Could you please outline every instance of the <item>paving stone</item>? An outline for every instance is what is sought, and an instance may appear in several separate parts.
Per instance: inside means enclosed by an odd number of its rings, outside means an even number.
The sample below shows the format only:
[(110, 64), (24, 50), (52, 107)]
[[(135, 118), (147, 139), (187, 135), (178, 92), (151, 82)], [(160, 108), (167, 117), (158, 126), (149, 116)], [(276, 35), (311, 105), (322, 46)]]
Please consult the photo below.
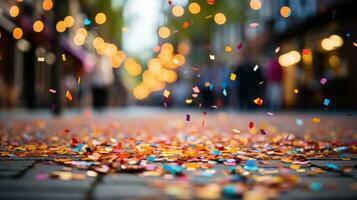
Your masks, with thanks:
[(164, 196), (163, 192), (155, 188), (147, 186), (139, 185), (101, 185), (103, 184), (96, 186), (94, 193), (94, 199), (98, 199), (102, 200), (103, 199), (107, 200), (111, 199), (115, 200), (122, 199), (166, 199)]
[(140, 184), (147, 184), (148, 181), (143, 177), (139, 177), (138, 175), (132, 174), (108, 174), (110, 175), (106, 175), (103, 179), (103, 183), (108, 184), (121, 184), (125, 185)]
[(17, 171), (7, 170), (5, 171), (0, 171), (0, 178), (9, 178), (14, 177), (20, 174), (21, 172), (22, 171)]

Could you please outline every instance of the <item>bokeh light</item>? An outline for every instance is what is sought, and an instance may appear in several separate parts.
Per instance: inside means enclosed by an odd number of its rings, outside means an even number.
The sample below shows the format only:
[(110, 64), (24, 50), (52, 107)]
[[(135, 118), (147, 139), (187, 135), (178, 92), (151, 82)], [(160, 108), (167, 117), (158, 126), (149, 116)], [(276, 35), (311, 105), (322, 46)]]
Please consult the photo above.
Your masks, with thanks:
[(42, 6), (43, 10), (48, 11), (52, 9), (53, 5), (53, 4), (52, 0), (45, 0), (42, 2)]
[(74, 18), (71, 16), (67, 16), (64, 18), (64, 22), (65, 22), (67, 28), (69, 28), (73, 26), (74, 24)]
[(190, 3), (188, 7), (189, 12), (193, 14), (198, 14), (200, 12), (201, 8), (199, 4), (195, 2), (191, 3)]
[(299, 52), (295, 50), (293, 50), (289, 52), (284, 54), (280, 55), (278, 59), (279, 64), (284, 67), (288, 67), (293, 65), (301, 61), (301, 56)]
[(282, 8), (281, 6), (280, 12), (281, 16), (285, 18), (288, 18), (291, 14), (291, 9), (287, 6), (283, 6)]
[(262, 9), (261, 8), (262, 5), (260, 0), (251, 0), (250, 3), (250, 5), (251, 9), (256, 10)]
[(104, 24), (106, 21), (106, 15), (103, 13), (98, 13), (95, 17), (95, 22), (98, 24)]
[(21, 39), (23, 35), (23, 32), (21, 28), (17, 27), (13, 30), (13, 37), (16, 39)]
[(41, 32), (43, 30), (44, 26), (43, 22), (39, 20), (38, 20), (34, 22), (33, 26), (33, 30), (36, 32)]
[(184, 14), (184, 10), (182, 6), (178, 5), (175, 5), (172, 9), (172, 14), (176, 17), (180, 17)]
[(165, 39), (169, 37), (171, 33), (170, 29), (168, 27), (162, 26), (164, 27), (160, 27), (159, 32), (158, 31), (160, 38), (161, 38)]
[(66, 29), (66, 23), (63, 21), (59, 21), (58, 23), (57, 21), (56, 28), (57, 32), (61, 32), (60, 33), (65, 31)]
[(222, 13), (218, 13), (214, 16), (214, 20), (218, 25), (222, 25), (226, 23), (226, 18), (224, 14)]
[(133, 90), (133, 96), (138, 100), (142, 100), (146, 98), (150, 93), (149, 89), (147, 87), (146, 88), (144, 84), (140, 84), (136, 86)]
[(14, 5), (13, 7), (12, 5), (9, 11), (10, 16), (13, 17), (17, 17), (18, 16), (20, 11), (18, 7), (19, 6)]

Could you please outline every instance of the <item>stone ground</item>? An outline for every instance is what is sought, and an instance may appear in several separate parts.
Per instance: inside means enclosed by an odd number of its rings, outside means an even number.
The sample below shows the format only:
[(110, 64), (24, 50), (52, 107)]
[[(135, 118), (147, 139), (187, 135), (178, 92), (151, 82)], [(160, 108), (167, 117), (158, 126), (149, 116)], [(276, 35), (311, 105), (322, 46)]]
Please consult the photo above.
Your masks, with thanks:
[[(37, 157), (0, 157), (0, 199), (119, 199), (159, 199), (194, 198), (199, 199), (197, 191), (189, 187), (182, 191), (182, 195), (174, 197), (170, 192), (162, 190), (156, 185), (165, 184), (174, 186), (182, 183), (174, 179), (163, 179), (159, 177), (140, 177), (135, 174), (126, 174), (110, 173), (87, 178), (83, 180), (65, 180), (51, 179), (37, 180), (39, 174), (43, 174), (58, 170), (62, 170), (66, 167), (52, 161), (56, 158)], [(245, 127), (249, 120), (262, 121), (270, 120), (269, 123), (274, 124), (283, 132), (292, 132), (298, 135), (310, 130), (318, 132), (330, 128), (327, 136), (320, 135), (316, 137), (320, 139), (336, 137), (335, 133), (351, 135), (355, 138), (347, 138), (343, 135), (337, 136), (345, 141), (352, 141), (356, 142), (357, 122), (355, 115), (347, 113), (330, 113), (326, 114), (302, 113), (281, 113), (268, 116), (264, 113), (254, 113), (215, 112), (208, 114), (229, 120), (233, 120), (233, 128)], [(353, 169), (346, 173), (330, 171), (313, 176), (292, 170), (288, 173), (298, 174), (301, 187), (296, 187), (281, 194), (277, 199), (357, 199), (357, 154), (346, 154), (347, 160), (339, 157), (329, 158), (309, 158), (312, 167), (325, 169), (326, 163), (332, 163), (338, 166), (349, 167)], [(93, 118), (113, 120), (135, 120), (143, 118), (149, 118), (153, 120), (162, 116), (162, 110), (156, 110), (133, 108), (123, 111), (108, 111), (104, 114), (98, 114)], [(45, 119), (51, 121), (58, 120), (58, 118), (53, 118), (48, 114), (39, 112), (30, 114), (20, 111), (0, 115), (1, 129), (5, 128), (14, 123), (33, 123), (37, 120)], [(214, 176), (197, 178), (189, 175), (188, 184), (208, 183), (215, 179), (222, 179), (226, 166), (218, 165), (216, 168), (217, 172)], [(185, 113), (193, 113), (192, 118), (198, 117), (199, 113), (192, 111), (169, 111), (169, 117), (185, 122)], [(268, 170), (277, 169), (280, 161), (269, 161), (268, 165), (260, 166)], [(317, 187), (322, 186), (316, 192), (304, 186), (318, 183)], [(77, 112), (68, 112), (61, 118), (70, 118), (77, 115)], [(317, 125), (311, 122), (312, 117), (319, 117), (322, 121)], [(304, 125), (300, 126), (295, 125), (297, 117), (304, 121)], [(85, 174), (86, 170), (71, 169), (72, 172)], [(206, 124), (215, 123), (208, 117)], [(225, 195), (219, 198), (232, 199)]]

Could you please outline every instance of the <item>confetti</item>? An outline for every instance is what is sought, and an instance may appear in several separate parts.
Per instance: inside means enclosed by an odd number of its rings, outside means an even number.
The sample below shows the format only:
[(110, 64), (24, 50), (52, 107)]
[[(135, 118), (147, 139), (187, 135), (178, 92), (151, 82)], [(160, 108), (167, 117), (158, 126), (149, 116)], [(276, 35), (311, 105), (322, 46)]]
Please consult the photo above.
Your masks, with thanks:
[(167, 98), (170, 96), (170, 91), (169, 91), (165, 89), (163, 93), (163, 96)]
[(353, 44), (356, 48), (357, 46), (357, 42), (353, 42)]
[(226, 89), (223, 89), (222, 94), (225, 96), (227, 96), (227, 92)]
[(255, 28), (259, 26), (259, 23), (251, 23), (248, 25), (252, 28)]
[(304, 122), (303, 120), (298, 118), (297, 120), (296, 118), (296, 125), (301, 126), (303, 126)]
[(72, 101), (72, 95), (68, 89), (65, 94), (66, 98), (70, 101)]
[(45, 58), (43, 57), (38, 57), (37, 61), (40, 62), (44, 62), (45, 60)]
[(212, 54), (209, 55), (210, 60), (215, 60), (215, 56)]
[(248, 125), (249, 129), (250, 129), (254, 128), (254, 124), (251, 120), (251, 122), (249, 122), (249, 127)]
[(231, 73), (230, 78), (230, 80), (235, 81), (236, 79), (236, 74), (235, 73)]
[(258, 71), (256, 70), (260, 67), (258, 65), (254, 65), (256, 66), (253, 68), (254, 71)]
[(325, 84), (327, 81), (327, 79), (325, 78), (321, 78), (320, 83), (320, 84), (325, 85)]
[(49, 90), (50, 93), (54, 93), (55, 95), (56, 91), (57, 90), (52, 89), (49, 89)]
[(81, 78), (79, 77), (78, 76), (77, 85), (80, 85), (81, 81)]
[(258, 97), (259, 98), (254, 99), (254, 101), (253, 101), (256, 105), (261, 106), (262, 106), (263, 102), (263, 99), (262, 99)]
[(279, 46), (275, 49), (275, 53), (278, 53), (280, 51), (280, 47)]
[(190, 115), (188, 114), (186, 114), (186, 121), (190, 121)]
[(325, 98), (323, 102), (324, 105), (327, 106), (329, 105), (330, 101), (329, 99)]
[(262, 129), (260, 129), (261, 135), (266, 135), (266, 132)]
[(241, 133), (240, 130), (236, 129), (232, 129), (233, 132), (237, 133)]
[(192, 103), (192, 99), (186, 99), (185, 102), (187, 104), (191, 104)]
[(62, 60), (65, 61), (66, 61), (66, 56), (63, 52), (62, 56)]
[(199, 86), (196, 86), (192, 88), (193, 92), (196, 93), (200, 93), (200, 91), (198, 87)]
[(242, 43), (238, 43), (236, 47), (238, 51), (242, 49), (243, 45)]
[(320, 118), (314, 117), (313, 119), (312, 117), (312, 122), (315, 123), (320, 123)]
[(267, 115), (272, 116), (275, 114), (271, 112), (267, 112)]
[(87, 26), (91, 24), (91, 20), (90, 20), (87, 18), (83, 20), (83, 25)]
[(297, 94), (299, 93), (299, 90), (298, 89), (294, 89), (294, 93)]
[(232, 47), (230, 46), (225, 46), (225, 50), (227, 53), (231, 53), (232, 51)]

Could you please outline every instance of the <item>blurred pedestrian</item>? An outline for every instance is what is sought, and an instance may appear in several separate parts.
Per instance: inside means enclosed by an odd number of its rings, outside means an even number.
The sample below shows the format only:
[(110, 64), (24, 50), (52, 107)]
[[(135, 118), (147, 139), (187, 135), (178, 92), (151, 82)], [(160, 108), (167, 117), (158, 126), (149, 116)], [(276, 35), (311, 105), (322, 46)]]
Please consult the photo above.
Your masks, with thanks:
[(280, 64), (279, 63), (277, 58), (273, 57), (267, 61), (266, 68), (266, 78), (267, 82), (266, 95), (267, 104), (271, 110), (277, 110), (281, 108), (282, 100), (282, 85), (281, 87), (282, 81), (282, 68)]

